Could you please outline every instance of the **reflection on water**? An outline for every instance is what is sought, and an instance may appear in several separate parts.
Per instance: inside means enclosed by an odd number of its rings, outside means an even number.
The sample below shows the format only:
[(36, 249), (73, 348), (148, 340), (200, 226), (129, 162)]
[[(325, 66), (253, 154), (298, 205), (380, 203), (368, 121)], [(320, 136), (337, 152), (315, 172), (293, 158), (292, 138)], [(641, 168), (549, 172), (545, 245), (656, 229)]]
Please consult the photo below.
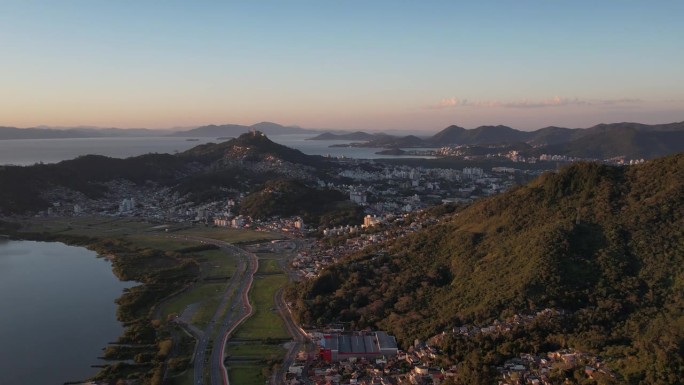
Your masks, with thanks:
[(112, 273), (110, 264), (90, 250), (56, 243), (21, 241), (1, 241), (0, 246), (0, 384), (61, 384), (68, 381), (82, 380), (95, 374), (98, 370), (89, 366), (102, 363), (97, 360), (107, 343), (115, 340), (124, 331), (115, 317), (116, 307), (114, 300), (122, 294), (122, 289), (133, 284), (121, 282)]

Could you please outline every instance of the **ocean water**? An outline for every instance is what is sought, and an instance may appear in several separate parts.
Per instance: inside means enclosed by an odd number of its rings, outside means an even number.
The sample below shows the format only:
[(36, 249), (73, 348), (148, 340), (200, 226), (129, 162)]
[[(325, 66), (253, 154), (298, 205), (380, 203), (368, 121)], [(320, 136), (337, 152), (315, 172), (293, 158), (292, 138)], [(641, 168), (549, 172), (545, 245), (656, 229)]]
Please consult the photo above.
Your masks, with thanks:
[(34, 139), (0, 140), (0, 165), (29, 165), (41, 162), (46, 163), (52, 163), (75, 158), (82, 155), (93, 154), (119, 158), (123, 158), (150, 153), (168, 153), (181, 152), (203, 143), (210, 142), (209, 138), (204, 138), (197, 141), (188, 141), (184, 138), (160, 137), (147, 137), (137, 138), (130, 137), (126, 138), (87, 138), (65, 139)]
[[(37, 163), (52, 163), (75, 158), (82, 155), (94, 154), (118, 158), (123, 158), (150, 153), (172, 153), (181, 152), (201, 144), (220, 141), (215, 138), (197, 138), (191, 142), (187, 138), (165, 137), (128, 137), (126, 138), (88, 138), (66, 139), (36, 139), (0, 140), (0, 165), (29, 165)], [(398, 156), (388, 156), (374, 154), (383, 149), (373, 148), (339, 147), (328, 147), (331, 145), (349, 143), (342, 141), (317, 141), (305, 140), (315, 135), (307, 134), (293, 134), (289, 135), (274, 135), (268, 137), (275, 142), (301, 151), (305, 154), (363, 159), (394, 158)]]
[(114, 276), (109, 262), (101, 258), (96, 258), (96, 253), (84, 248), (68, 246), (61, 243), (22, 241), (0, 241), (0, 384), (7, 385), (36, 384), (62, 384), (66, 382), (83, 380), (97, 373), (98, 369), (89, 367), (94, 364), (104, 364), (96, 358), (102, 355), (102, 348), (122, 334), (124, 328), (116, 319), (116, 307), (114, 300), (122, 294), (122, 290), (133, 285), (120, 281)]

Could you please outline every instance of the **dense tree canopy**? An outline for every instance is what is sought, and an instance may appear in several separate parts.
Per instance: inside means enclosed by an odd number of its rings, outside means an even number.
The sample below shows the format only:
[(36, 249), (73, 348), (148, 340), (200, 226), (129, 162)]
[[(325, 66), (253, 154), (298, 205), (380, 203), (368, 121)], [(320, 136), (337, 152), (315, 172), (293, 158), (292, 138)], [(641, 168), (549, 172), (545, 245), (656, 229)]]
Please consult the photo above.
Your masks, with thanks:
[(261, 219), (276, 216), (302, 216), (306, 223), (329, 225), (360, 223), (364, 214), (362, 208), (349, 201), (348, 196), (338, 190), (313, 188), (296, 181), (280, 179), (267, 182), (261, 189), (245, 197), (240, 204), (240, 213), (255, 218)]
[[(415, 338), (425, 338), (464, 323), (484, 324), (515, 314), (551, 307), (565, 311), (565, 318), (545, 327), (535, 327), (510, 336), (507, 344), (482, 343), (479, 348), (492, 364), (506, 356), (546, 347), (572, 347), (609, 356), (613, 367), (630, 383), (672, 383), (672, 379), (684, 377), (684, 155), (677, 155), (634, 166), (620, 168), (587, 163), (573, 165), (557, 173), (545, 174), (528, 185), (498, 196), (482, 200), (459, 212), (449, 215), (446, 221), (388, 245), (387, 252), (368, 252), (356, 255), (322, 273), (316, 280), (304, 283), (290, 292), (302, 322), (312, 324), (341, 319), (360, 327), (373, 326), (389, 330), (406, 346)], [(451, 347), (452, 354), (463, 356), (469, 347), (457, 348)]]

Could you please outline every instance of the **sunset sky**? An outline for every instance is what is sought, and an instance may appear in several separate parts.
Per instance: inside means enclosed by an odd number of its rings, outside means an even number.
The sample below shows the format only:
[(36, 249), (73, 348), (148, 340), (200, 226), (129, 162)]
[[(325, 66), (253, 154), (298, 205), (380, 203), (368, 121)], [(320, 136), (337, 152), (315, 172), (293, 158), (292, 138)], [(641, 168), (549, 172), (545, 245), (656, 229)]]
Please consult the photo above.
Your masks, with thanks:
[(92, 126), (167, 128), (229, 123), (246, 124), (268, 121), (311, 128), (406, 130), (436, 131), (454, 123), (469, 128), (487, 124), (503, 124), (528, 131), (550, 125), (582, 127), (611, 122), (665, 123), (684, 120), (684, 1), (462, 1), (123, 1), (35, 1), (8, 0), (0, 2), (0, 126)]

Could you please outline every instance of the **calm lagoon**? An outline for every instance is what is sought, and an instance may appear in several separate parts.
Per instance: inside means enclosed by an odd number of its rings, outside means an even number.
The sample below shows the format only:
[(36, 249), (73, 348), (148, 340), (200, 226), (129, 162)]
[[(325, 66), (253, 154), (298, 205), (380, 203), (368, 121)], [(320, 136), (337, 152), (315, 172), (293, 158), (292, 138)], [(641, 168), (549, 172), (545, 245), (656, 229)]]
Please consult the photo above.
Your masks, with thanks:
[(119, 281), (113, 273), (109, 262), (88, 249), (53, 242), (13, 241), (0, 241), (0, 384), (7, 385), (34, 384), (61, 384), (65, 382), (83, 380), (97, 373), (98, 368), (90, 368), (94, 364), (104, 364), (96, 358), (101, 355), (108, 342), (115, 341), (123, 331), (123, 327), (116, 319), (116, 307), (114, 300), (120, 296), (124, 288), (131, 287), (134, 283)]

